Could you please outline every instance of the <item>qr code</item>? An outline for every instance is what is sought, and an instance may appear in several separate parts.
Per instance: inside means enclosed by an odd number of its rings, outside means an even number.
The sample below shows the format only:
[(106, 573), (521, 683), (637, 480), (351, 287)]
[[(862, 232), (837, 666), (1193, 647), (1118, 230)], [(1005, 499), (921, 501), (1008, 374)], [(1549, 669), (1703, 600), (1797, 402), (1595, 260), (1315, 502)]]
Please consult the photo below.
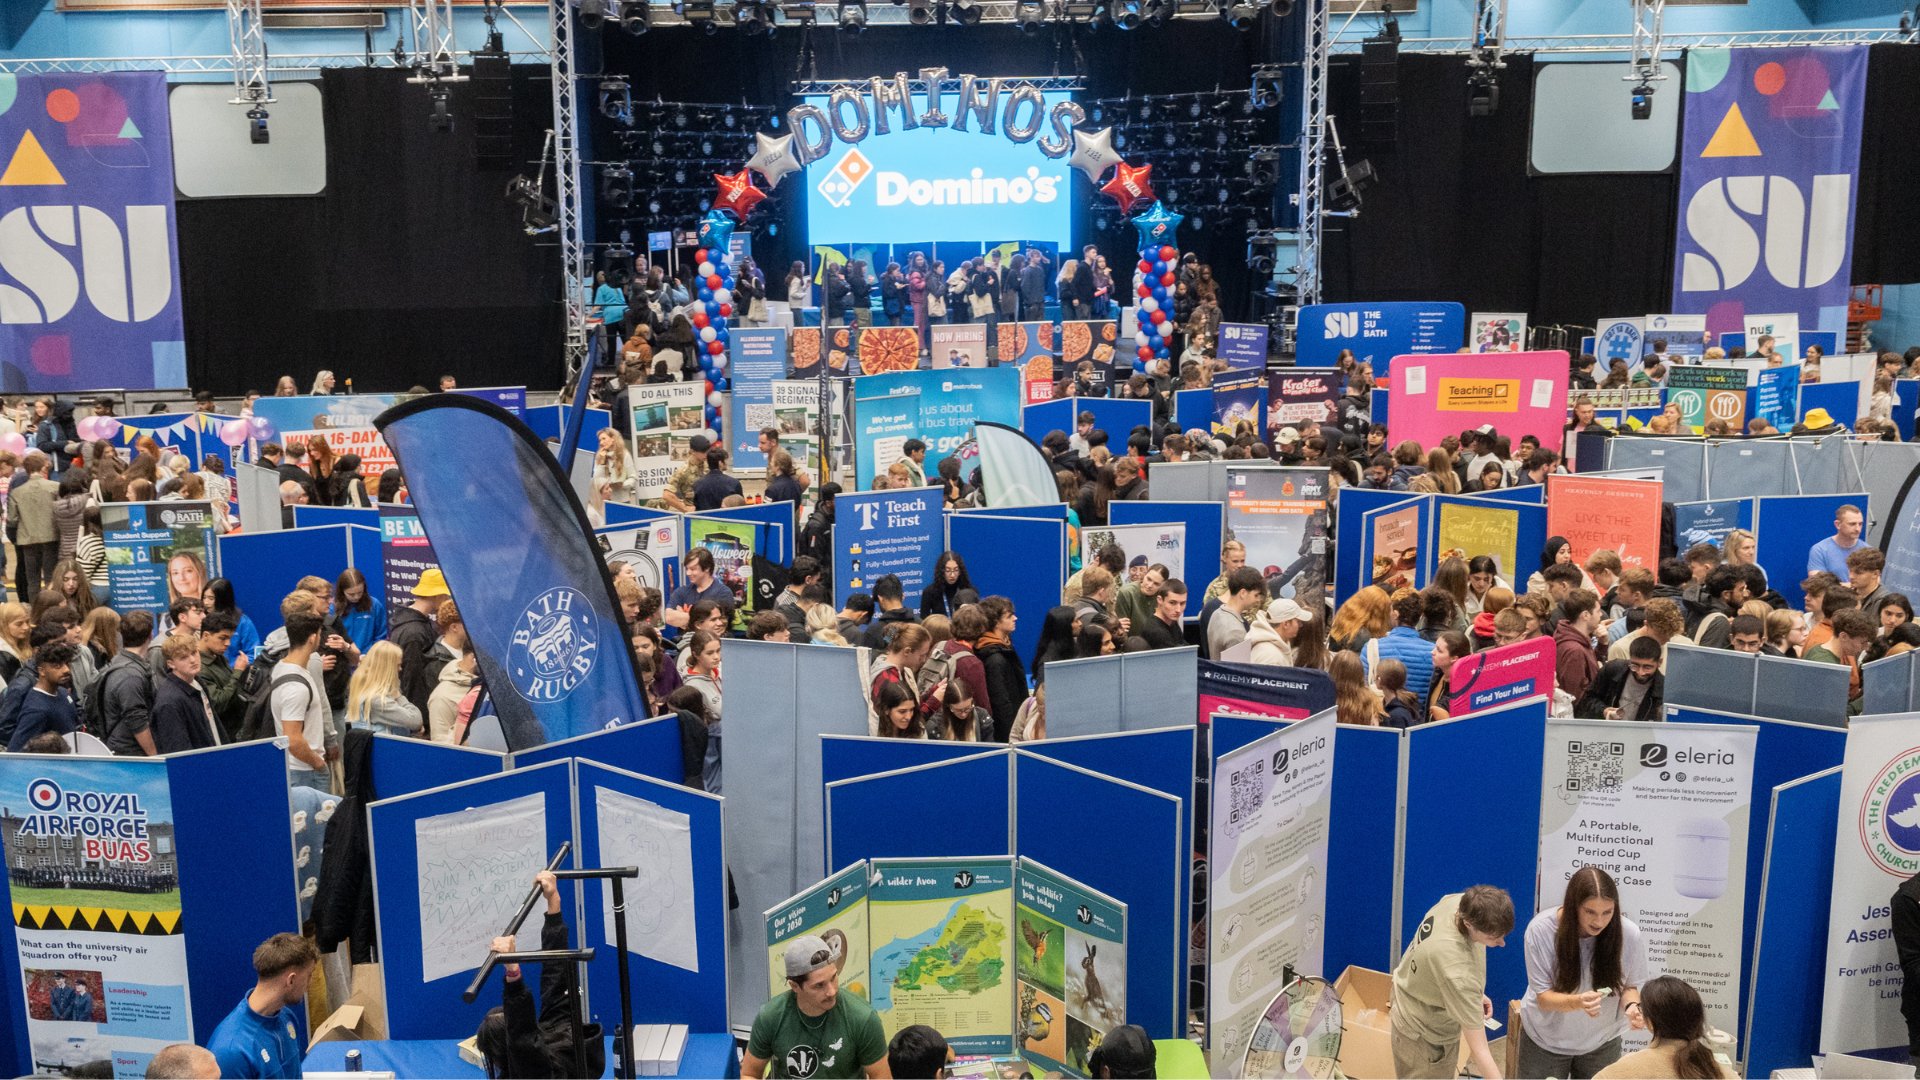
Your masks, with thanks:
[(1621, 787), (1625, 749), (1623, 742), (1603, 741), (1582, 742), (1572, 741), (1567, 744), (1568, 756), (1565, 789), (1569, 791), (1615, 791)]
[(746, 405), (744, 410), (743, 427), (749, 431), (757, 431), (768, 426), (775, 426), (776, 420), (775, 407), (769, 403), (752, 403)]
[(1265, 800), (1267, 791), (1267, 780), (1264, 760), (1229, 775), (1228, 821), (1232, 824), (1237, 824), (1257, 813)]

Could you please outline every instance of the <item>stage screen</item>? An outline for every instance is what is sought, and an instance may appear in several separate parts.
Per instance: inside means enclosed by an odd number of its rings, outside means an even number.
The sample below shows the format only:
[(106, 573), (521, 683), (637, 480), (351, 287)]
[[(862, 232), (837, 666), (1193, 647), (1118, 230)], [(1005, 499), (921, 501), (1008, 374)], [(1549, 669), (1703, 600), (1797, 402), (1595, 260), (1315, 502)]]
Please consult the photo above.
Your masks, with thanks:
[[(899, 129), (850, 145), (836, 142), (825, 156), (806, 168), (809, 243), (813, 245), (1052, 241), (1065, 251), (1071, 242), (1071, 168), (1067, 158), (1048, 159), (1033, 142), (1015, 143), (1002, 136), (997, 125), (993, 135), (942, 128)], [(1046, 92), (1047, 109), (1072, 97), (1067, 91)], [(808, 96), (806, 103), (825, 110), (829, 100), (824, 96)], [(947, 94), (948, 113), (953, 113), (953, 95)]]

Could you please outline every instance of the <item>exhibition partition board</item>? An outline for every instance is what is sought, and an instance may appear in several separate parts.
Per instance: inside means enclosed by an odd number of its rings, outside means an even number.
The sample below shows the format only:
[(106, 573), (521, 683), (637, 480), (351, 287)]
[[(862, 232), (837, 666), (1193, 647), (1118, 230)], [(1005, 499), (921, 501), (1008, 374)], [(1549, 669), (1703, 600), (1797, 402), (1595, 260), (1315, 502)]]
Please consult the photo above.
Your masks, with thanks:
[(1757, 662), (1753, 713), (1773, 718), (1825, 725), (1834, 728), (1844, 729), (1848, 721), (1847, 705), (1850, 673), (1846, 666), (1791, 658), (1760, 655)]
[(1708, 498), (1706, 461), (1707, 445), (1704, 441), (1683, 438), (1619, 436), (1607, 440), (1607, 469), (1614, 470), (1658, 467), (1663, 469), (1663, 498), (1675, 502), (1701, 501)]
[(1757, 543), (1756, 561), (1766, 573), (1770, 587), (1783, 596), (1789, 607), (1800, 609), (1805, 605), (1800, 583), (1806, 576), (1808, 551), (1815, 543), (1834, 534), (1833, 520), (1839, 505), (1852, 505), (1860, 509), (1867, 520), (1871, 520), (1872, 508), (1869, 495), (1864, 492), (1834, 494), (1787, 496), (1759, 499), (1754, 517)]
[(794, 555), (797, 529), (805, 520), (796, 518), (797, 508), (793, 502), (776, 502), (751, 504), (738, 507), (703, 512), (700, 517), (715, 519), (758, 522), (776, 527), (768, 529), (771, 539), (771, 550), (760, 554), (783, 566), (791, 565)]
[(1093, 413), (1095, 429), (1107, 432), (1110, 446), (1118, 452), (1126, 447), (1129, 435), (1135, 426), (1152, 424), (1152, 403), (1143, 399), (1072, 397), (1022, 407), (1020, 420), (1021, 430), (1037, 444), (1051, 431), (1060, 430), (1071, 436), (1076, 432), (1077, 417), (1080, 412)]
[(1004, 507), (976, 507), (947, 512), (949, 518), (960, 515), (1023, 518), (1066, 521), (1068, 509), (1064, 503), (1052, 502), (1053, 503)]
[(1856, 425), (1860, 411), (1860, 385), (1856, 382), (1824, 382), (1801, 385), (1799, 392), (1799, 417), (1803, 420), (1807, 413), (1817, 408), (1825, 409), (1834, 420), (1851, 428)]
[(1820, 1000), (1824, 990), (1826, 936), (1818, 931), (1829, 922), (1835, 854), (1829, 841), (1840, 804), (1841, 770), (1837, 766), (1772, 788), (1753, 941), (1749, 957), (1744, 1059), (1750, 1076), (1773, 1075), (1776, 1070), (1798, 1068), (1820, 1051), (1820, 1020), (1810, 1003)]
[(360, 525), (375, 528), (380, 528), (380, 512), (378, 507), (341, 507), (314, 505), (298, 505), (293, 508), (294, 526), (300, 528), (331, 525)]
[[(826, 865), (835, 870), (865, 859), (1000, 856), (1012, 854), (1011, 809), (1013, 803), (1011, 750), (1002, 747), (947, 761), (939, 761), (829, 782), (825, 786)], [(902, 813), (907, 806), (922, 806), (925, 812)]]
[[(499, 935), (530, 889), (533, 875), (546, 867), (561, 843), (575, 840), (573, 787), (570, 762), (550, 763), (374, 802), (368, 806), (369, 844), (390, 1039), (464, 1039), (474, 1032), (487, 1010), (500, 1003), (498, 971), (472, 1004), (460, 997), (495, 937)], [(528, 918), (516, 940), (521, 949), (539, 948), (541, 919), (537, 912)], [(560, 882), (563, 910), (577, 910), (574, 885)], [(577, 847), (561, 865), (568, 869), (582, 865)]]
[(1757, 655), (1675, 644), (1667, 647), (1666, 689), (1664, 703), (1669, 709), (1678, 706), (1738, 714), (1752, 714), (1754, 710), (1754, 689), (1757, 676)]
[[(1499, 569), (1498, 576), (1518, 592), (1523, 592), (1537, 553), (1544, 548), (1548, 534), (1545, 508), (1537, 501), (1545, 492), (1544, 485), (1531, 486), (1468, 496), (1430, 496), (1435, 507), (1430, 547), (1426, 556), (1434, 567), (1451, 554), (1458, 553), (1468, 559), (1481, 555), (1493, 556)], [(1516, 496), (1531, 493), (1536, 501), (1530, 503)], [(1511, 492), (1517, 497), (1501, 498)]]
[(349, 563), (364, 574), (371, 590), (380, 590), (386, 577), (385, 564), (385, 546), (383, 542), (383, 530), (380, 521), (376, 520), (370, 524), (352, 524), (348, 526)]
[(1912, 711), (1914, 699), (1914, 664), (1920, 655), (1910, 651), (1866, 664), (1860, 669), (1863, 694), (1862, 714), (1870, 715)]
[[(875, 736), (823, 735), (819, 741), (823, 784), (830, 785), (840, 781), (961, 759), (1004, 747), (997, 744), (961, 743), (928, 739), (899, 739)], [(826, 863), (824, 873), (835, 873), (850, 860), (841, 859), (839, 868)]]
[(1188, 913), (1180, 900), (1190, 872), (1191, 852), (1180, 843), (1187, 806), (1176, 797), (1015, 748), (1016, 790), (1045, 791), (1046, 798), (1028, 800), (1016, 808), (1016, 851), (1127, 905), (1127, 1021), (1143, 1026), (1152, 1039), (1184, 1037)]
[(1431, 500), (1422, 496), (1414, 496), (1364, 513), (1357, 538), (1361, 547), (1362, 585), (1379, 585), (1391, 594), (1403, 588), (1421, 589), (1434, 568), (1431, 559), (1424, 557), (1429, 548), (1429, 532), (1433, 517)]
[(502, 773), (507, 767), (507, 756), (502, 752), (433, 742), (409, 736), (375, 733), (372, 737), (371, 763), (374, 798), (391, 798)]
[[(1539, 818), (1519, 808), (1538, 805), (1545, 746), (1547, 699), (1535, 698), (1461, 718), (1420, 725), (1406, 731), (1401, 766), (1402, 865), (1394, 923), (1394, 960), (1410, 942), (1428, 908), (1445, 895), (1482, 883), (1498, 885), (1511, 893), (1516, 913), (1535, 911), (1535, 876), (1540, 840)], [(1487, 994), (1497, 1002), (1520, 998), (1526, 987), (1523, 950), (1495, 949), (1487, 955)], [(1462, 784), (1462, 776), (1501, 776), (1500, 784)], [(1461, 822), (1473, 822), (1471, 842), (1462, 842)], [(1347, 854), (1335, 848), (1336, 861)]]
[(279, 481), (277, 470), (244, 463), (235, 465), (236, 502), (241, 525), (247, 532), (256, 534), (277, 531), (282, 528), (278, 487)]
[[(542, 440), (556, 440), (563, 437), (567, 420), (573, 409), (571, 405), (555, 404), (553, 405), (528, 407), (521, 414), (523, 420), (531, 431)], [(590, 456), (597, 443), (598, 431), (612, 425), (612, 414), (606, 409), (588, 408), (583, 419), (580, 445)]]
[[(236, 604), (250, 615), (263, 638), (282, 625), (280, 603), (303, 576), (316, 575), (333, 582), (342, 571), (354, 565), (350, 526), (331, 525), (261, 533), (247, 532), (223, 535), (216, 538), (223, 572), (233, 585)], [(379, 563), (367, 569), (369, 583), (379, 581)]]
[[(980, 596), (1003, 595), (1013, 602), (1017, 617), (1012, 643), (1019, 656), (1031, 659), (1037, 646), (1046, 611), (1060, 603), (1061, 591), (1067, 576), (1068, 550), (1067, 524), (1062, 520), (1027, 517), (987, 517), (959, 513), (948, 518), (949, 548), (961, 555)], [(908, 599), (917, 606), (917, 596)]]
[(517, 769), (568, 758), (583, 758), (677, 786), (688, 781), (684, 771), (679, 716), (669, 714), (552, 742), (514, 753), (511, 757), (511, 767)]
[[(1344, 537), (1365, 536), (1364, 521), (1367, 513), (1410, 499), (1407, 492), (1345, 486), (1341, 488), (1335, 503), (1337, 519), (1337, 535)], [(1363, 560), (1363, 544), (1349, 543), (1334, 544), (1335, 605), (1343, 604), (1363, 587), (1371, 583), (1371, 566)], [(1190, 583), (1190, 591), (1196, 587)]]
[[(1225, 474), (1218, 461), (1204, 460), (1174, 463), (1162, 463), (1151, 466), (1149, 501), (1220, 502), (1224, 497)], [(1205, 395), (1207, 421), (1195, 426), (1207, 428), (1211, 416), (1211, 391), (1192, 391), (1197, 395)]]
[(1048, 662), (1047, 675), (1054, 688), (1048, 703), (1049, 741), (1070, 737), (1162, 728), (1172, 719), (1194, 717), (1197, 705), (1197, 649), (1188, 647)]
[[(1536, 506), (1544, 505), (1545, 489), (1543, 485), (1531, 484), (1525, 486), (1501, 488), (1495, 491), (1479, 493), (1471, 497), (1482, 500), (1513, 503)], [(1544, 546), (1544, 538), (1540, 545)]]
[(1181, 432), (1197, 429), (1204, 431), (1210, 430), (1213, 413), (1213, 396), (1210, 388), (1178, 390), (1174, 392), (1174, 421)]
[[(1818, 439), (1798, 438), (1791, 440), (1795, 473), (1799, 483), (1798, 494), (1825, 494), (1861, 491), (1873, 491), (1891, 499), (1898, 489), (1883, 491), (1864, 484), (1856, 450), (1868, 445), (1842, 434)], [(1875, 442), (1875, 446), (1892, 445)]]
[[(1219, 502), (1182, 502), (1157, 500), (1141, 501), (1114, 501), (1109, 504), (1109, 520), (1114, 526), (1176, 522), (1185, 525), (1184, 566), (1170, 567), (1188, 586), (1188, 597), (1185, 618), (1196, 619), (1203, 609), (1205, 588), (1219, 572), (1219, 553), (1224, 540), (1224, 510)], [(1154, 465), (1156, 484), (1159, 471), (1165, 465)]]
[(1794, 446), (1787, 440), (1740, 440), (1742, 441), (1710, 444), (1707, 455), (1707, 491), (1725, 496), (1758, 497), (1802, 494), (1794, 466)]

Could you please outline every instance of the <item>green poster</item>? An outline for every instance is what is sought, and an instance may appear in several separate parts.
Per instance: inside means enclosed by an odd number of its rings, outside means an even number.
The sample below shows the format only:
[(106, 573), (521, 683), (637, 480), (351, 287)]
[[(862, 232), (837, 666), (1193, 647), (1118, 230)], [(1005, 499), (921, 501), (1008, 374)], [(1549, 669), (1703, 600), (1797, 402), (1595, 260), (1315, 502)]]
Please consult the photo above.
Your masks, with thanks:
[(1028, 859), (1020, 859), (1016, 879), (1016, 1038), (1019, 1052), (1040, 1070), (1088, 1077), (1090, 1056), (1106, 1031), (1125, 1022), (1126, 970), (1126, 905)]
[(926, 1024), (941, 1032), (957, 1055), (1008, 1054), (1013, 1051), (1014, 900), (1012, 859), (874, 860), (869, 881), (869, 919), (872, 944), (870, 1001), (888, 1033), (913, 1024)]

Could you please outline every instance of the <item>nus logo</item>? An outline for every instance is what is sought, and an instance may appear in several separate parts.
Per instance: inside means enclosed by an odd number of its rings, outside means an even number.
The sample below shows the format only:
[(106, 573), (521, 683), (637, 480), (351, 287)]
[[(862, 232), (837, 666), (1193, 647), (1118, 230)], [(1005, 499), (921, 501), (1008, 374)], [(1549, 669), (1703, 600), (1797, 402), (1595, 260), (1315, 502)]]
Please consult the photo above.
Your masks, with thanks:
[(1685, 210), (1686, 233), (1705, 253), (1683, 252), (1681, 291), (1708, 292), (1734, 289), (1747, 281), (1763, 261), (1773, 281), (1786, 288), (1815, 288), (1832, 280), (1846, 259), (1853, 176), (1846, 174), (1815, 175), (1810, 196), (1793, 180), (1778, 175), (1719, 178), (1694, 191)]

